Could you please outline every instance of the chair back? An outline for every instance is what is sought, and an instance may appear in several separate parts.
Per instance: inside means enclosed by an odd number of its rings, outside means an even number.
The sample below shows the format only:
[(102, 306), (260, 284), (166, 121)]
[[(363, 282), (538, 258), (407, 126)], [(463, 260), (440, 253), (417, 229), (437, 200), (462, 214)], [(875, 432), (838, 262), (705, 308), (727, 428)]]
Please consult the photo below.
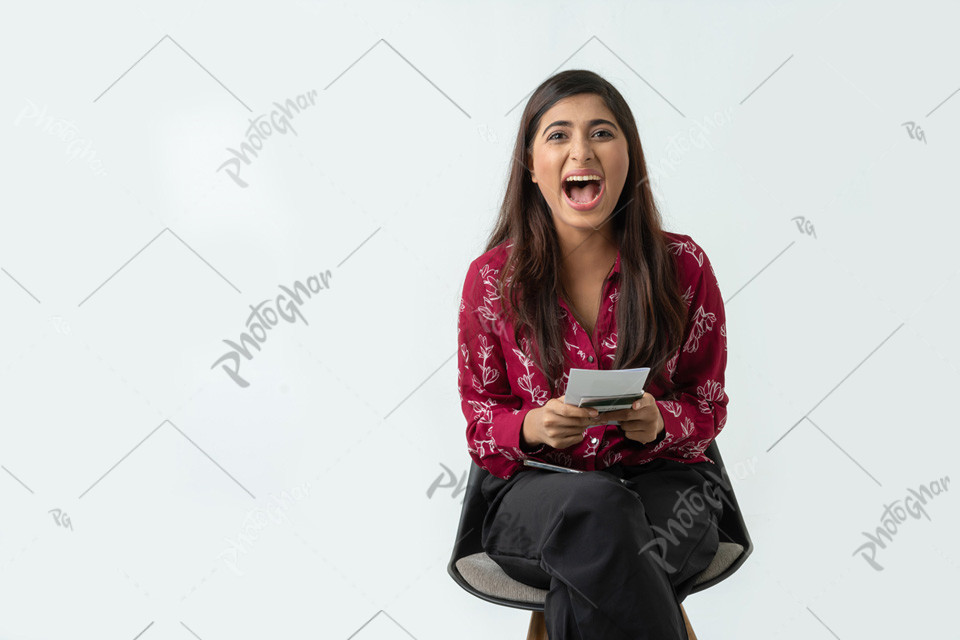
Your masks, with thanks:
[(482, 527), (488, 506), (481, 490), (481, 484), (490, 473), (476, 464), (471, 458), (469, 471), (457, 534), (447, 572), (465, 590), (482, 599), (502, 605), (523, 608), (530, 608), (525, 606), (519, 606), (515, 602), (491, 596), (476, 589), (466, 581), (457, 568), (455, 563), (462, 558), (483, 551), (481, 539)]
[(739, 557), (725, 570), (715, 577), (698, 583), (691, 589), (690, 593), (695, 593), (714, 585), (727, 578), (741, 566), (752, 552), (753, 546), (738, 502), (716, 441), (715, 439), (703, 453), (715, 463), (722, 478), (720, 489), (724, 496), (722, 513), (718, 525), (720, 542), (729, 542), (741, 545), (743, 550)]

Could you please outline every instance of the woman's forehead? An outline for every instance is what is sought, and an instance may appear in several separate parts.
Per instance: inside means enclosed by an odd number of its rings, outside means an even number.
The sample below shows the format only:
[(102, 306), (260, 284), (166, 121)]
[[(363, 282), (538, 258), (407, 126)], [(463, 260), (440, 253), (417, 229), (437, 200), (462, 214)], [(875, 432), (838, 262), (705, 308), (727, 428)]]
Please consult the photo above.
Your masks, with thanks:
[(571, 122), (575, 126), (582, 123), (588, 123), (594, 119), (600, 118), (609, 120), (619, 125), (614, 115), (599, 95), (595, 94), (579, 94), (563, 98), (550, 107), (543, 115), (539, 124), (539, 129), (544, 129), (559, 120)]

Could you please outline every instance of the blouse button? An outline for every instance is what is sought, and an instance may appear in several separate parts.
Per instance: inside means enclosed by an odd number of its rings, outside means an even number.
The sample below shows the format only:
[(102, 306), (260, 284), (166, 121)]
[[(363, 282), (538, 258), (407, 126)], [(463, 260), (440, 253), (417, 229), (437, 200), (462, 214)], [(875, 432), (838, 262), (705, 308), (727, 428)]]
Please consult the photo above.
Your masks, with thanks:
[(588, 362), (594, 362), (594, 357), (592, 356), (588, 356), (587, 358)]
[(590, 442), (592, 444), (597, 444), (598, 440), (598, 438), (596, 437), (591, 437)]

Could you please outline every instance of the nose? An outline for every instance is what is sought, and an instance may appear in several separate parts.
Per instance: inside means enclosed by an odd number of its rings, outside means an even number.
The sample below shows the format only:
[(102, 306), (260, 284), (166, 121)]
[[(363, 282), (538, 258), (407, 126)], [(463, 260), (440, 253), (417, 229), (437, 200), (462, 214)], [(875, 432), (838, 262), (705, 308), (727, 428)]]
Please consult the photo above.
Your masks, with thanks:
[(589, 139), (583, 135), (578, 135), (573, 137), (571, 144), (571, 158), (579, 161), (584, 162), (592, 158), (592, 148)]

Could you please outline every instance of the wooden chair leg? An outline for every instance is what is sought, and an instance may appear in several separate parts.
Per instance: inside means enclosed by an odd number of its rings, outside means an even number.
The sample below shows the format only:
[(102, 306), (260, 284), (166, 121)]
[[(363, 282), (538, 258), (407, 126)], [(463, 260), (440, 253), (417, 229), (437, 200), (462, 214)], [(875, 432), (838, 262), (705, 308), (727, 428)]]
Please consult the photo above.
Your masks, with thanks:
[(531, 615), (530, 625), (528, 631), (527, 640), (548, 640), (544, 614), (542, 611), (533, 611)]
[(687, 635), (689, 640), (698, 640), (693, 630), (690, 622), (684, 609), (682, 603), (680, 606), (684, 621)]
[[(527, 640), (548, 640), (547, 632), (545, 624), (544, 612), (539, 611), (532, 611), (530, 623), (528, 630)], [(682, 604), (680, 606), (682, 612), (688, 640), (698, 640), (694, 632), (688, 617)]]

